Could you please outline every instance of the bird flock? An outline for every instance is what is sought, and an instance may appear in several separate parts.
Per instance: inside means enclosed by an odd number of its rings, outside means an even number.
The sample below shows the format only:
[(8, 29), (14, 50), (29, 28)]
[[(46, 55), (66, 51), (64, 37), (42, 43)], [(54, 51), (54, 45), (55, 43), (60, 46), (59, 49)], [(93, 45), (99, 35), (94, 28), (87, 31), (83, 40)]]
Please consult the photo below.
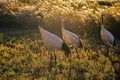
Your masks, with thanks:
[[(44, 17), (45, 16), (41, 13), (39, 13), (36, 15), (40, 17), (40, 23), (38, 27), (39, 27), (39, 32), (40, 30), (41, 37), (43, 41), (44, 45), (48, 51), (53, 51), (54, 53), (55, 64), (56, 63), (57, 63), (56, 51), (61, 50), (63, 50), (65, 52), (65, 56), (67, 57), (71, 56), (71, 48), (76, 48), (76, 49), (78, 48), (82, 48), (83, 46), (83, 45), (80, 38), (74, 33), (66, 29), (65, 28), (64, 24), (64, 20), (62, 17), (61, 22), (62, 23), (61, 26), (62, 38), (61, 38), (58, 36), (50, 32), (45, 29), (44, 28), (42, 25), (42, 20)], [(105, 30), (103, 19), (104, 15), (102, 13), (101, 18), (101, 30), (100, 35), (101, 33), (101, 38), (107, 49), (107, 53), (108, 52), (108, 48), (113, 46), (115, 45), (115, 41), (114, 37), (112, 33), (106, 29)], [(52, 56), (53, 56), (51, 52), (50, 55), (51, 53), (50, 63), (49, 72), (51, 71), (52, 65)]]

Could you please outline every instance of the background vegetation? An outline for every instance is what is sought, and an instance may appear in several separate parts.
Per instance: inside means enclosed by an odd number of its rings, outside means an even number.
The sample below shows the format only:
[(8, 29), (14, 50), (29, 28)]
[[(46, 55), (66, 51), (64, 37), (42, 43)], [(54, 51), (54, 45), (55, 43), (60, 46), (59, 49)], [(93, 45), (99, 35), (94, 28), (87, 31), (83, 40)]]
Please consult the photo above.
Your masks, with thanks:
[[(65, 52), (60, 51), (56, 52), (57, 56), (57, 60), (58, 62), (56, 66), (54, 65), (50, 74), (50, 76), (51, 80), (55, 79), (58, 80), (64, 80), (68, 79), (68, 75), (71, 74), (70, 77), (71, 80), (90, 80), (88, 79), (95, 80), (119, 80), (120, 76), (120, 40), (119, 42), (120, 36), (120, 3), (118, 0), (114, 1), (108, 0), (110, 1), (86, 1), (78, 2), (78, 0), (73, 0), (75, 1), (69, 0), (18, 0), (17, 5), (10, 5), (6, 3), (0, 3), (0, 80), (6, 80), (4, 79), (13, 80), (34, 80), (32, 79), (41, 80), (46, 80), (48, 73), (49, 62), (50, 56), (48, 52), (45, 48), (41, 39), (38, 29), (39, 20), (35, 17), (36, 13), (41, 12), (45, 15), (44, 16), (43, 24), (47, 30), (61, 37), (62, 37), (61, 32), (61, 23), (60, 19), (61, 17), (65, 19), (65, 23), (66, 29), (67, 29), (75, 33), (81, 38), (84, 48), (80, 49), (77, 51), (73, 49), (72, 52), (72, 58), (71, 67), (70, 65), (69, 58), (65, 58), (64, 53)], [(106, 28), (113, 33), (116, 39), (116, 43), (117, 45), (116, 49), (110, 49), (109, 55), (108, 56), (104, 55), (106, 54), (106, 49), (101, 40), (100, 36), (100, 32), (101, 14), (105, 15), (104, 19), (104, 23), (105, 27)], [(78, 53), (80, 57), (79, 59), (76, 57), (76, 53)]]

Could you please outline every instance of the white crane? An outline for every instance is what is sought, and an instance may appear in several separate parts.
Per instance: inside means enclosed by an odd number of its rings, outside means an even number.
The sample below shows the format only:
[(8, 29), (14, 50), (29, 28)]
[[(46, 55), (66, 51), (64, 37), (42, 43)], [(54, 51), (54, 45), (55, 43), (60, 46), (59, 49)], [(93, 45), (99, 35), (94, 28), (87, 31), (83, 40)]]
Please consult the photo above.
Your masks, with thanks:
[[(42, 27), (41, 26), (42, 21), (43, 17), (43, 14), (41, 13), (39, 13), (36, 15), (41, 17), (40, 20), (39, 30), (41, 35), (41, 37), (46, 48), (50, 51), (52, 51), (50, 50), (54, 51), (55, 62), (56, 64), (56, 57), (55, 52), (59, 50), (61, 50), (65, 51), (65, 55), (67, 55), (67, 57), (70, 53), (70, 52), (69, 48), (66, 44), (61, 38), (54, 34), (46, 30)], [(52, 52), (51, 55), (50, 64), (49, 73), (51, 70), (51, 66), (52, 68), (51, 62), (52, 64), (51, 60), (52, 62)]]
[(66, 43), (67, 44), (71, 47), (78, 48), (82, 47), (82, 43), (80, 39), (77, 35), (72, 32), (69, 31), (65, 29), (64, 23), (64, 19), (60, 20), (62, 21), (62, 34), (63, 38)]
[[(83, 47), (82, 44), (81, 40), (80, 39), (77, 35), (72, 32), (69, 31), (65, 29), (64, 23), (64, 19), (61, 19), (62, 25), (61, 29), (62, 27), (62, 35), (64, 40), (66, 44), (70, 47), (77, 48), (75, 49)], [(77, 52), (77, 54), (78, 54), (78, 53)]]
[(102, 20), (101, 27), (101, 38), (103, 42), (106, 46), (107, 50), (107, 54), (108, 52), (108, 47), (113, 47), (111, 46), (115, 45), (115, 40), (113, 34), (106, 29), (105, 28), (103, 22), (103, 13), (101, 16)]

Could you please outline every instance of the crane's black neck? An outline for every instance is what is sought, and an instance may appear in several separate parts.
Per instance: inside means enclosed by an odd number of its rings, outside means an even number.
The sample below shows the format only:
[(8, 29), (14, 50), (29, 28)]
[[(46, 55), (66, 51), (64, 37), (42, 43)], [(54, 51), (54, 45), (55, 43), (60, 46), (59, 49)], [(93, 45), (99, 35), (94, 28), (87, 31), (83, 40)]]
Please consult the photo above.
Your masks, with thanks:
[(104, 26), (103, 17), (103, 13), (101, 16), (101, 29), (105, 29)]
[(42, 17), (40, 19), (40, 23), (39, 24), (41, 28), (42, 26), (42, 24), (43, 16), (39, 16)]
[(103, 23), (103, 15), (102, 13), (101, 17), (102, 25)]

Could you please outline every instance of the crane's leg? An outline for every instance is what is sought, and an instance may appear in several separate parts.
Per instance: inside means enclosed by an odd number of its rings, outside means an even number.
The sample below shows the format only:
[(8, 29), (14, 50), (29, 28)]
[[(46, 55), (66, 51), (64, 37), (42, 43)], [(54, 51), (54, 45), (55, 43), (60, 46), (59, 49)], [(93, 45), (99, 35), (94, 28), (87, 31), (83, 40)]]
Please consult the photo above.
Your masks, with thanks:
[(55, 51), (54, 53), (55, 63), (55, 67), (54, 78), (53, 80), (56, 80), (57, 70), (57, 56), (55, 55)]
[(52, 52), (49, 54), (51, 54), (50, 59), (50, 61), (48, 73), (47, 80), (49, 80), (49, 75), (51, 71), (52, 67)]
[(106, 49), (107, 51), (105, 55), (106, 56), (108, 56), (109, 52), (109, 46), (106, 45)]
[(68, 73), (68, 80), (70, 80), (71, 76), (71, 54), (69, 55), (70, 57), (70, 67)]
[(107, 55), (109, 51), (109, 50), (108, 46), (106, 46), (107, 50)]
[(80, 59), (78, 50), (76, 49), (78, 59)]
[(56, 60), (57, 58), (55, 54), (55, 52), (54, 52), (55, 64), (58, 62)]
[(50, 66), (49, 73), (51, 71), (52, 65), (52, 52), (51, 55), (50, 62)]

